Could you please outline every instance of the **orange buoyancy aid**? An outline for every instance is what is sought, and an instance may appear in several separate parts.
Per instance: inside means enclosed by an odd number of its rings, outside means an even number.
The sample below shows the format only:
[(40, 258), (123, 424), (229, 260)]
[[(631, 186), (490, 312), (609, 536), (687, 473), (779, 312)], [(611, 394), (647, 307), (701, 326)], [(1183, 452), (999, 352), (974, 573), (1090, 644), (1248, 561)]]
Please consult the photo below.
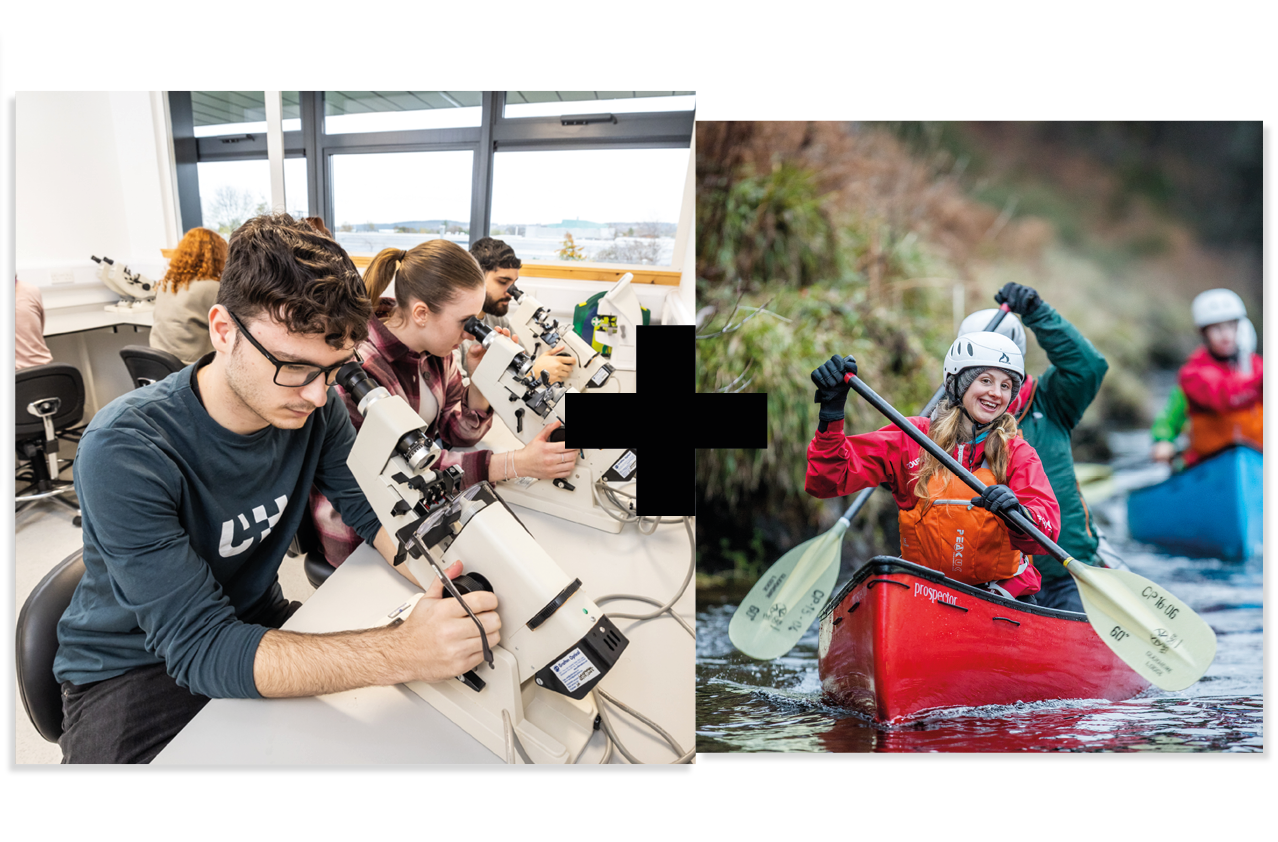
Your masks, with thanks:
[(1249, 407), (1222, 413), (1197, 411), (1191, 403), (1188, 413), (1190, 422), (1189, 437), (1189, 449), (1198, 460), (1234, 444), (1247, 444), (1263, 450), (1263, 409), (1261, 401), (1257, 401)]
[[(1016, 575), (1022, 565), (1022, 553), (1011, 545), (1007, 527), (998, 517), (981, 507), (971, 504), (974, 493), (961, 479), (948, 471), (937, 471), (929, 483), (929, 500), (921, 500), (912, 508), (898, 512), (902, 557), (942, 573), (948, 577), (967, 584), (979, 584), (1008, 579)], [(986, 485), (996, 485), (996, 479), (988, 467), (980, 467), (972, 473)]]

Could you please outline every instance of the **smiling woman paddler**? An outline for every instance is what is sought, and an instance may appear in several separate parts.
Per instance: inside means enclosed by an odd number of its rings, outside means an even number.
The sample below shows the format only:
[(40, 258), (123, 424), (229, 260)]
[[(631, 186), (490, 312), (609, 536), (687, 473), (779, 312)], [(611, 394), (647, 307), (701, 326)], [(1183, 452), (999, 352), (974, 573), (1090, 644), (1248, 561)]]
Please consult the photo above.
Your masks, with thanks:
[(1060, 530), (1059, 507), (1036, 451), (1020, 436), (1014, 417), (1007, 412), (1025, 378), (1023, 355), (1013, 341), (997, 333), (979, 332), (960, 336), (948, 350), (944, 363), (946, 395), (930, 416), (907, 419), (989, 486), (983, 495), (972, 499), (970, 489), (893, 425), (860, 435), (843, 435), (844, 404), (848, 389), (844, 376), (857, 371), (854, 358), (834, 356), (811, 374), (821, 406), (818, 430), (808, 448), (807, 491), (818, 498), (840, 497), (880, 483), (891, 490), (898, 505), (902, 557), (933, 569), (953, 579), (1024, 600), (1039, 590), (1041, 579), (1029, 556), (1044, 552), (1033, 539), (1009, 528), (998, 515), (1018, 506), (1053, 541)]

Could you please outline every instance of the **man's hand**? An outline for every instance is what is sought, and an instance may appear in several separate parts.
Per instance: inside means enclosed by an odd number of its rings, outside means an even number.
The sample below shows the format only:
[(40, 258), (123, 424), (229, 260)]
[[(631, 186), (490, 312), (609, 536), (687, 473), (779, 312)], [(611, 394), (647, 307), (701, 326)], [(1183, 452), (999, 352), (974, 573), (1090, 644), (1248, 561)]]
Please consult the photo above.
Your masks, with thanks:
[(571, 375), (573, 367), (576, 363), (575, 357), (570, 354), (561, 355), (560, 352), (566, 351), (566, 345), (562, 343), (555, 348), (535, 360), (532, 371), (534, 377), (540, 377), (541, 371), (547, 371), (551, 383), (561, 382)]
[[(436, 681), (451, 678), (477, 666), (483, 660), (480, 631), (456, 599), (442, 597), (443, 585), (433, 576), (428, 588), (408, 617), (387, 627), (319, 634), (307, 634), (271, 629), (262, 636), (255, 655), (253, 677), (259, 693), (267, 698), (319, 695), (363, 687), (392, 685), (414, 680)], [(490, 647), (500, 642), (500, 619), (496, 613), (497, 599), (492, 593), (478, 592), (462, 596), (483, 625)], [(446, 572), (451, 578), (461, 574), (461, 562), (454, 563)]]
[[(483, 661), (483, 650), (479, 629), (456, 599), (446, 595), (441, 581), (436, 577), (408, 617), (403, 621), (398, 649), (411, 655), (412, 661), (408, 666), (410, 676), (404, 680), (440, 681), (460, 675), (475, 667)], [(498, 602), (494, 594), (487, 592), (473, 592), (462, 596), (484, 627), (489, 647), (499, 644), (501, 622), (496, 610)], [(445, 571), (451, 580), (461, 574), (462, 562), (456, 562)]]

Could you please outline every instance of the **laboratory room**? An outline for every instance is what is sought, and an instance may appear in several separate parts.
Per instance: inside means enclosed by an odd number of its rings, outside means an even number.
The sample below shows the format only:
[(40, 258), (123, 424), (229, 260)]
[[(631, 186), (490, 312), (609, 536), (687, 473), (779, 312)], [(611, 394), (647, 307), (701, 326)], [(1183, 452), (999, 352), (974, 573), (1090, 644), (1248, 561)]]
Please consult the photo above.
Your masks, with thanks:
[(17, 763), (150, 763), (188, 766), (691, 762), (694, 754), (693, 518), (652, 493), (645, 499), (637, 477), (637, 367), (667, 326), (693, 323), (693, 91), (144, 91), (17, 93), (15, 288)]

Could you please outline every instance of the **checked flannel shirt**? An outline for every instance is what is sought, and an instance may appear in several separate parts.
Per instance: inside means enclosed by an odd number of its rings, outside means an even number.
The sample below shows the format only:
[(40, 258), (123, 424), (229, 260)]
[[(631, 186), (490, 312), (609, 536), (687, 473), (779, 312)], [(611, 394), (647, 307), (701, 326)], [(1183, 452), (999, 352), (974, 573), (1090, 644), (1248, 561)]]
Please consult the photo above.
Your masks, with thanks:
[[(442, 441), (445, 449), (437, 465), (442, 469), (458, 464), (464, 472), (463, 488), (487, 478), (492, 452), (484, 449), (459, 454), (447, 448), (475, 445), (491, 427), (493, 414), (491, 408), (481, 412), (466, 405), (466, 387), (454, 354), (441, 357), (412, 351), (400, 341), (375, 317), (370, 321), (368, 338), (357, 349), (366, 372), (373, 380), (393, 394), (403, 397), (414, 411), (421, 411), (421, 382), (427, 383), (439, 411), (434, 419), (429, 419), (428, 437)], [(344, 524), (327, 499), (313, 488), (310, 498), (310, 509), (325, 557), (336, 568), (363, 542), (356, 533)], [(339, 386), (333, 386), (344, 401), (353, 425), (359, 429), (364, 419), (350, 396)], [(394, 302), (384, 298), (377, 307), (378, 314), (384, 314)]]

